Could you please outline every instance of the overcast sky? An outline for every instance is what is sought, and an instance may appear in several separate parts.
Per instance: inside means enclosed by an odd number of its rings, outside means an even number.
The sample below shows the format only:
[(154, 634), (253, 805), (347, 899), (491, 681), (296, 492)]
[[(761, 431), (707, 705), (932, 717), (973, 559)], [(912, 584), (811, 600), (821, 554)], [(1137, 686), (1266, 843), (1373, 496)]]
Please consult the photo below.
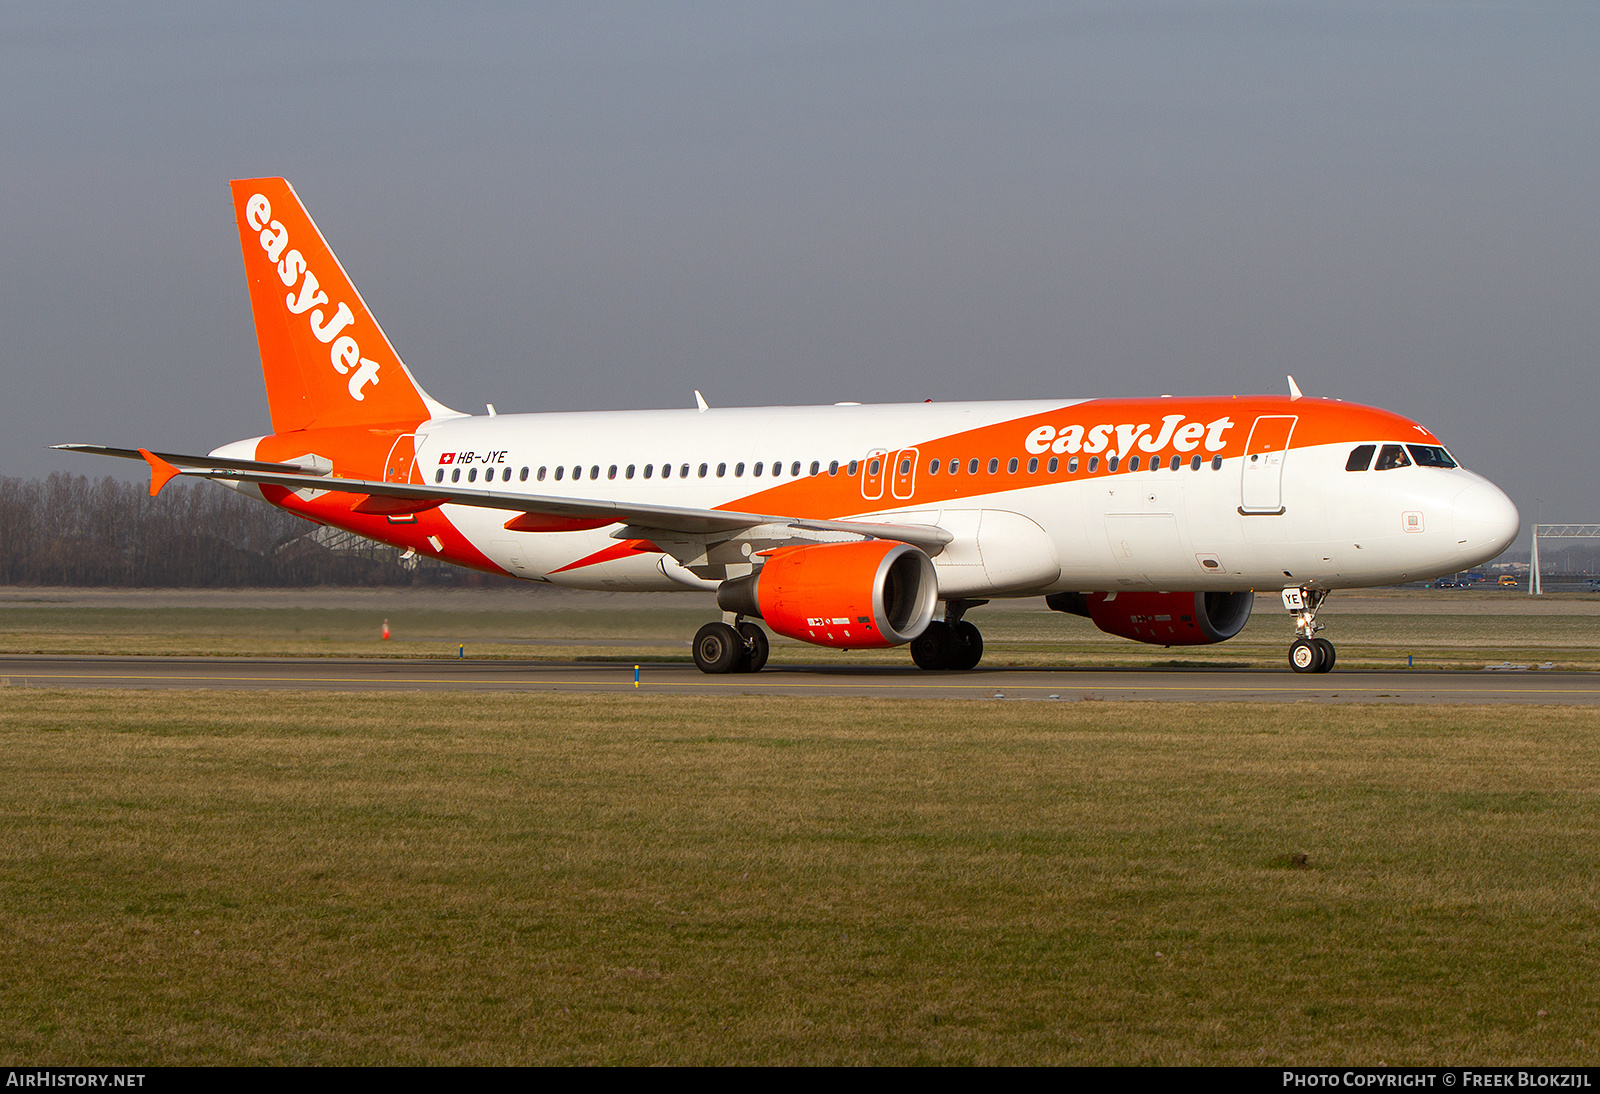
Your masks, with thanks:
[(697, 386), (714, 405), (1281, 392), (1291, 372), (1306, 392), (1380, 405), (1420, 420), (1514, 497), (1526, 519), (1600, 521), (1594, 445), (1600, 314), (1600, 5), (1589, 3), (989, 3), (966, 4), (119, 5), (11, 4), (0, 7), (0, 423), (0, 474), (131, 471), (43, 446), (79, 440), (199, 451), (270, 429), (227, 180), (279, 173), (290, 178), (406, 362), (437, 398), (466, 411), (690, 406)]

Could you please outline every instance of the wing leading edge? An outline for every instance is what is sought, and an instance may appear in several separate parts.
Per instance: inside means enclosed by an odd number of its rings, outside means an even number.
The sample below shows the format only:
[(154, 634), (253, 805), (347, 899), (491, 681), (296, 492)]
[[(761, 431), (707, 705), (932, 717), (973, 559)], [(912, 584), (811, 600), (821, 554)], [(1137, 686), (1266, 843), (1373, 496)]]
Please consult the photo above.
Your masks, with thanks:
[(536, 530), (542, 522), (522, 520), (522, 515), (549, 518), (545, 531), (575, 527), (562, 520), (626, 524), (631, 531), (656, 530), (698, 537), (736, 534), (760, 526), (778, 526), (802, 531), (835, 532), (907, 543), (936, 555), (954, 536), (934, 525), (810, 519), (792, 516), (536, 495), (452, 486), (403, 483), (337, 477), (297, 464), (281, 464), (75, 444), (54, 446), (59, 449), (146, 460), (152, 471), (152, 496), (173, 477), (193, 477), (279, 486), (291, 490), (310, 490), (365, 496), (355, 507), (366, 513), (397, 513), (421, 511), (448, 504), (509, 511), (520, 514), (506, 523), (515, 530)]

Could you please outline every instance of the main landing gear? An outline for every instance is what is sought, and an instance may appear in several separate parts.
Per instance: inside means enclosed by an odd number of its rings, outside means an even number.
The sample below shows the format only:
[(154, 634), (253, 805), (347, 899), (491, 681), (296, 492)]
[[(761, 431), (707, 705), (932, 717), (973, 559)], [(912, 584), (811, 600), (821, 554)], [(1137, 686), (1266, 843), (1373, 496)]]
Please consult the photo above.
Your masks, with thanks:
[(1283, 605), (1295, 619), (1297, 637), (1289, 648), (1289, 664), (1296, 673), (1327, 673), (1333, 668), (1336, 660), (1336, 650), (1330, 641), (1316, 636), (1315, 632), (1324, 628), (1314, 621), (1316, 614), (1328, 591), (1299, 586), (1282, 590)]
[(988, 601), (957, 601), (947, 602), (946, 619), (932, 621), (920, 636), (910, 642), (910, 650), (913, 661), (920, 668), (927, 670), (951, 669), (966, 670), (974, 668), (981, 659), (983, 651), (983, 639), (977, 627), (961, 618), (967, 609)]
[(693, 645), (693, 657), (696, 665), (703, 673), (714, 674), (758, 672), (766, 665), (770, 651), (769, 641), (764, 630), (757, 623), (742, 621), (735, 626), (722, 622), (708, 623), (697, 632)]

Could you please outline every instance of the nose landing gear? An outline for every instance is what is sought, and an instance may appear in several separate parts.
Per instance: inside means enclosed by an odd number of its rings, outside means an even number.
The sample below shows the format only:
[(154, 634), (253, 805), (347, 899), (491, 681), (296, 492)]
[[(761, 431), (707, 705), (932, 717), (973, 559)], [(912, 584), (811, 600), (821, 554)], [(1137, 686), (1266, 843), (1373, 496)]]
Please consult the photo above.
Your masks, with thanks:
[(1284, 607), (1295, 619), (1297, 637), (1289, 648), (1289, 664), (1296, 673), (1325, 673), (1333, 669), (1336, 659), (1336, 650), (1330, 641), (1316, 636), (1316, 631), (1323, 629), (1323, 625), (1315, 622), (1316, 614), (1328, 591), (1303, 587), (1283, 589), (1282, 596)]

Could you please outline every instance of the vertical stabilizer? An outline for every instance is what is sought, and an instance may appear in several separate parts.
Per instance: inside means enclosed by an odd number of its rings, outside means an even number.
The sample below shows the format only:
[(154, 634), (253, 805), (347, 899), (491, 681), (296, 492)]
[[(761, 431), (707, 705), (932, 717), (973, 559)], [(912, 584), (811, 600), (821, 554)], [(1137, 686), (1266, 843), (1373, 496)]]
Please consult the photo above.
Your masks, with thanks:
[(386, 423), (410, 424), (453, 413), (428, 397), (411, 377), (288, 182), (280, 178), (234, 180), (231, 186), (274, 431), (281, 433), (305, 428)]

